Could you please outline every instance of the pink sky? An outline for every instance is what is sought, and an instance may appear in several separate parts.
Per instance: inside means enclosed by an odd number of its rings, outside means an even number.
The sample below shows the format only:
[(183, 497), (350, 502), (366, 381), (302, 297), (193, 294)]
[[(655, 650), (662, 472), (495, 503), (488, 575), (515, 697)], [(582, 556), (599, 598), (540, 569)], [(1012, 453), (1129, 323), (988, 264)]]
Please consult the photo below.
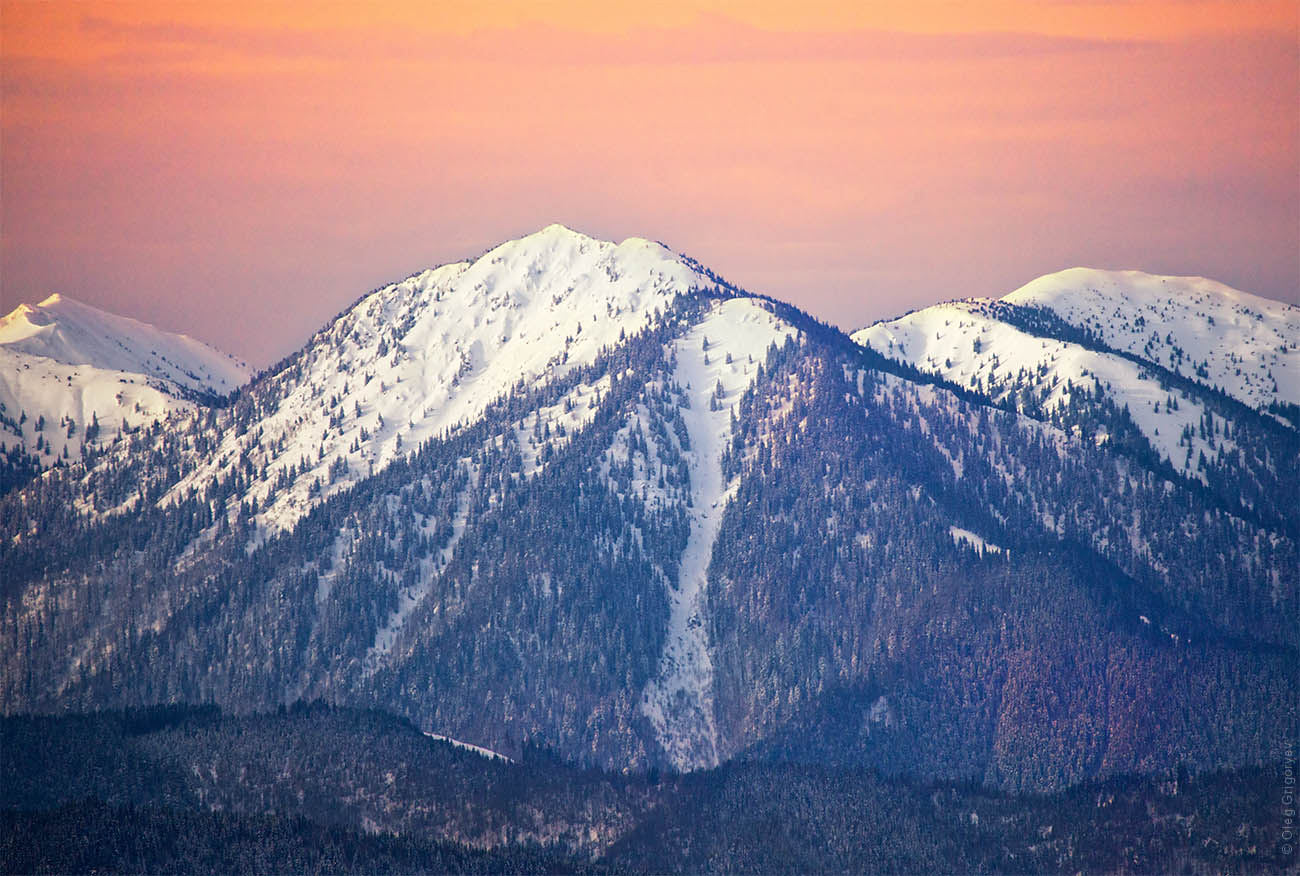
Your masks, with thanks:
[(785, 299), (846, 328), (954, 296), (1004, 294), (1037, 275), (1075, 265), (1209, 276), (1249, 291), (1300, 304), (1300, 69), (1295, 2), (915, 2), (825, 5), (795, 16), (781, 6), (664, 4), (653, 23), (604, 4), (459, 4), (372, 7), (366, 5), (10, 3), (2, 6), (3, 114), (0, 120), (0, 310), (56, 292), (199, 337), (263, 366), (298, 346), (326, 319), (371, 288), (558, 221), (600, 237), (646, 236), (683, 250), (744, 287)]

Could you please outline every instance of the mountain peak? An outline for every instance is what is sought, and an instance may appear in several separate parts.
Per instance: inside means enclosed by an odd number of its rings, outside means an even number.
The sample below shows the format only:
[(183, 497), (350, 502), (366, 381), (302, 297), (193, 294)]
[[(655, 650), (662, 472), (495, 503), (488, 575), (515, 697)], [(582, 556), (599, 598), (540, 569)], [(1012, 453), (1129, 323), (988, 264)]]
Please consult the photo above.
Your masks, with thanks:
[(551, 223), (533, 234), (532, 236), (569, 237), (575, 237), (591, 239), (589, 235), (587, 235), (561, 223)]
[[(1287, 407), (1300, 404), (1300, 308), (1252, 295), (1206, 278), (1163, 276), (1142, 272), (1072, 268), (1038, 278), (1000, 299), (1007, 308), (989, 308), (987, 300), (967, 299), (927, 308), (856, 332), (853, 339), (879, 352), (1003, 401), (1019, 404), (1020, 393), (1000, 375), (1024, 375), (1039, 400), (1023, 410), (1048, 411), (1071, 403), (1072, 386), (1093, 384), (1123, 410), (1157, 455), (1190, 478), (1206, 481), (1203, 462), (1232, 465), (1233, 445), (1206, 442), (1196, 429), (1210, 409), (1183, 390), (1176, 399), (1163, 373), (1221, 392), (1256, 410), (1284, 420)], [(1061, 336), (1027, 315), (1031, 310), (1045, 311), (1079, 333)]]
[(166, 381), (185, 391), (226, 395), (249, 378), (247, 365), (189, 336), (168, 332), (134, 319), (113, 314), (55, 292), (35, 305), (21, 304), (0, 321), (0, 348), (17, 355), (39, 356), (62, 364), (138, 374)]
[(629, 237), (618, 243), (591, 235), (561, 223), (551, 223), (533, 233), (526, 235), (518, 240), (575, 240), (579, 242), (586, 242), (618, 246), (651, 244), (657, 246), (662, 246), (639, 236)]
[[(526, 236), (501, 243), (473, 261), (455, 267), (455, 297), (467, 305), (480, 298), (514, 308), (557, 308), (564, 299), (588, 299), (599, 303), (599, 315), (639, 309), (646, 302), (673, 287), (678, 293), (703, 284), (704, 278), (692, 263), (663, 246), (635, 236), (619, 243), (595, 238), (560, 224), (552, 224)], [(443, 282), (438, 272), (428, 272), (421, 280), (438, 286)], [(546, 316), (537, 312), (531, 319), (542, 319)]]
[(504, 259), (531, 259), (544, 266), (549, 271), (564, 267), (564, 263), (588, 254), (607, 256), (613, 253), (625, 255), (649, 251), (655, 253), (659, 260), (680, 261), (679, 257), (666, 247), (641, 237), (629, 237), (618, 243), (589, 235), (559, 223), (552, 223), (537, 231), (502, 243), (489, 250), (479, 261), (486, 259), (495, 264)]
[[(35, 304), (22, 304), (0, 319), (0, 411), (10, 418), (0, 422), (0, 451), (17, 451), (35, 457), (43, 467), (59, 459), (79, 459), (88, 442), (112, 440), (128, 423), (161, 418), (171, 412), (192, 408), (195, 395), (227, 395), (249, 379), (246, 365), (192, 338), (170, 333), (136, 320), (118, 316), (56, 293)], [(42, 423), (63, 423), (59, 430), (41, 428)]]
[(1235, 289), (1220, 282), (1196, 276), (1162, 276), (1134, 270), (1115, 271), (1076, 267), (1037, 278), (1001, 299), (1006, 303), (1048, 309), (1067, 322), (1090, 332), (1113, 349), (1151, 361), (1161, 367), (1219, 389), (1252, 407), (1265, 408), (1273, 403), (1300, 404), (1300, 366), (1294, 352), (1300, 344), (1300, 308)]
[(1203, 301), (1213, 307), (1216, 302), (1228, 302), (1286, 320), (1296, 320), (1300, 312), (1295, 306), (1242, 291), (1215, 280), (1199, 276), (1162, 275), (1132, 269), (1122, 270), (1076, 266), (1038, 277), (1000, 299), (1013, 304), (1042, 304), (1066, 297), (1092, 296), (1108, 299), (1124, 299), (1152, 304), (1158, 299)]
[(37, 307), (26, 303), (21, 303), (15, 309), (8, 314), (0, 318), (0, 337), (3, 337), (4, 330), (9, 326), (24, 320), (30, 320), (31, 317), (39, 313)]
[[(259, 520), (275, 529), (291, 527), (315, 500), (311, 486), (319, 481), (340, 490), (401, 457), (406, 449), (474, 422), (494, 402), (522, 382), (533, 384), (560, 378), (657, 322), (679, 299), (711, 282), (695, 264), (662, 246), (637, 237), (615, 244), (553, 223), (526, 236), (501, 243), (476, 258), (427, 270), (367, 295), (320, 333), (303, 360), (308, 364), (283, 381), (285, 395), (262, 425), (268, 441), (283, 436), (288, 460), (310, 457), (316, 461), (265, 507)], [(196, 473), (192, 482), (216, 476), (216, 467)], [(352, 412), (341, 427), (334, 409)]]
[(112, 315), (67, 298), (58, 293), (54, 293), (35, 304), (22, 303), (8, 314), (0, 319), (0, 345), (10, 346), (42, 333), (49, 333), (59, 321), (64, 312), (78, 308), (101, 317), (113, 319)]
[(609, 246), (608, 242), (602, 241), (558, 223), (554, 223), (527, 235), (500, 243), (489, 250), (478, 261), (522, 256), (539, 259), (555, 259), (574, 252), (583, 251), (592, 247)]

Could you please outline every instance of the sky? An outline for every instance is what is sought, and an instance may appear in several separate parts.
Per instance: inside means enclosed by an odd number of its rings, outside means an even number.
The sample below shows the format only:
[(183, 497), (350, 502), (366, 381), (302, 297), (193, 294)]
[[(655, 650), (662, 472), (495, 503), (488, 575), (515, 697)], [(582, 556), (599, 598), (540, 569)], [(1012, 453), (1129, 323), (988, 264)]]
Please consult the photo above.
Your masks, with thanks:
[(319, 326), (368, 290), (558, 222), (607, 240), (638, 236), (664, 241), (747, 289), (782, 298), (847, 329), (957, 296), (1001, 296), (1039, 275), (1077, 265), (1208, 276), (1257, 294), (1300, 304), (1300, 44), (1296, 0), (1028, 0), (799, 3), (608, 2), (228, 3), (0, 1), (0, 311), (56, 292), (207, 341), (261, 368), (296, 348)]

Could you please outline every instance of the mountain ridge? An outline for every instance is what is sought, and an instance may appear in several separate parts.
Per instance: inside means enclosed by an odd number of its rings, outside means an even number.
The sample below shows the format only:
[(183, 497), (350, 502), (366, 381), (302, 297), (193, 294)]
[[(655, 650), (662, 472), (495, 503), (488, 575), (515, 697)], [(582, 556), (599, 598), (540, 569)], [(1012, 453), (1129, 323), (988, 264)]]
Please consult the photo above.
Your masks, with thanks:
[[(1257, 410), (1268, 410), (1273, 403), (1291, 407), (1300, 402), (1300, 362), (1293, 362), (1300, 340), (1300, 307), (1257, 296), (1202, 277), (1162, 276), (1133, 270), (1117, 271), (1078, 267), (1044, 275), (999, 298), (957, 298), (876, 322), (851, 333), (856, 338), (871, 339), (882, 327), (901, 323), (936, 308), (978, 309), (996, 302), (1047, 311), (1110, 351), (1133, 356), (1224, 393)], [(1255, 330), (1269, 337), (1255, 338), (1243, 329)], [(1255, 372), (1265, 369), (1269, 387)], [(1103, 331), (1103, 312), (1108, 320), (1109, 331)]]
[[(1026, 304), (974, 303), (865, 347), (794, 307), (723, 284), (704, 267), (648, 241), (603, 242), (554, 226), (469, 260), (418, 273), (366, 295), (221, 407), (178, 412), (0, 499), (0, 559), (8, 574), (0, 633), (19, 645), (0, 662), (0, 709), (43, 711), (203, 700), (247, 712), (310, 699), (386, 708), (430, 731), (515, 756), (522, 738), (539, 740), (577, 762), (611, 768), (692, 770), (760, 751), (803, 758), (835, 738), (846, 763), (917, 775), (972, 778), (1000, 788), (1047, 789), (1184, 759), (1198, 768), (1269, 761), (1296, 715), (1281, 691), (1295, 650), (1296, 540), (1282, 461), (1296, 454), (1295, 429), (1189, 380), (1175, 387), (1141, 363), (1078, 343), (1084, 330)], [(952, 375), (919, 353), (946, 319), (967, 323)], [(1156, 456), (1166, 423), (1186, 423), (1206, 463)], [(1178, 414), (1147, 431), (1136, 390)], [(844, 689), (868, 698), (845, 706)]]
[[(146, 375), (164, 380), (200, 395), (222, 396), (234, 391), (249, 378), (249, 366), (188, 335), (166, 332), (146, 323), (99, 309), (55, 292), (35, 305), (22, 304), (0, 320), (0, 348), (48, 358), (66, 365), (83, 365)], [(156, 348), (145, 354), (142, 349), (150, 345), (163, 348), (162, 354)], [(169, 353), (180, 361), (170, 362)]]

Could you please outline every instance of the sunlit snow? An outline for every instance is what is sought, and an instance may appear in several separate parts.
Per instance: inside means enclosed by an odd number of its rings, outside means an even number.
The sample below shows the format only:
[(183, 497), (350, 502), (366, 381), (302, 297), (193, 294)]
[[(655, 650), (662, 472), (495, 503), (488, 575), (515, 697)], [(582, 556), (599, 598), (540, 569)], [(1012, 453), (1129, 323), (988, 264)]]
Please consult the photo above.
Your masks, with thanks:
[(176, 412), (193, 410), (192, 394), (227, 395), (248, 380), (248, 366), (188, 336), (169, 333), (143, 323), (106, 312), (59, 295), (52, 295), (35, 306), (23, 304), (0, 320), (0, 448), (20, 447), (47, 466), (60, 459), (79, 460), (91, 429), (97, 426), (96, 444), (110, 443), (121, 431), (124, 423), (131, 429)]

